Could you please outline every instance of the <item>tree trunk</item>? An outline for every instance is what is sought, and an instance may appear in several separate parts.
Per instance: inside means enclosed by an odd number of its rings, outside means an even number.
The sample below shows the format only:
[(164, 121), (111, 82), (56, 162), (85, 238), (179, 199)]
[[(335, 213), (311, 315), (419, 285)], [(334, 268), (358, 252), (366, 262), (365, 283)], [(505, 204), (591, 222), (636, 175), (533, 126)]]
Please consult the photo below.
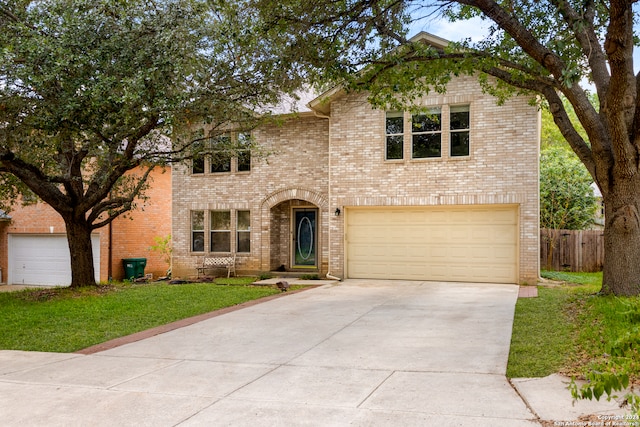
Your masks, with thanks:
[(95, 271), (93, 261), (93, 254), (91, 240), (91, 228), (89, 223), (83, 218), (79, 219), (75, 218), (65, 218), (66, 229), (71, 260), (71, 266), (72, 278), (71, 287), (76, 287), (92, 285), (96, 285), (95, 276)]
[(604, 198), (605, 210), (603, 285), (601, 290), (605, 294), (613, 294), (619, 296), (625, 296), (640, 295), (640, 195), (637, 190), (640, 185), (640, 179), (636, 176), (614, 186)]

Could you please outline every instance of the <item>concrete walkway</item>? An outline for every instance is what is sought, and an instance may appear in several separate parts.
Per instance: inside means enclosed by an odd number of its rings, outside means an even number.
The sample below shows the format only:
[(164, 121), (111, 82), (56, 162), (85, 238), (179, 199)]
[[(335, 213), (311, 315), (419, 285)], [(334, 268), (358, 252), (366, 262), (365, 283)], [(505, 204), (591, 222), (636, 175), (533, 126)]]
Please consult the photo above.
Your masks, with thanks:
[[(530, 389), (524, 400), (505, 377), (517, 286), (484, 284), (352, 280), (336, 285), (327, 285), (232, 312), (156, 336), (90, 355), (0, 351), (0, 424), (4, 426), (290, 426), (539, 426), (537, 411), (525, 403), (528, 399), (544, 407), (546, 400), (534, 401), (540, 395), (556, 399), (530, 381), (522, 384)], [(573, 416), (572, 412), (561, 412), (552, 416)]]

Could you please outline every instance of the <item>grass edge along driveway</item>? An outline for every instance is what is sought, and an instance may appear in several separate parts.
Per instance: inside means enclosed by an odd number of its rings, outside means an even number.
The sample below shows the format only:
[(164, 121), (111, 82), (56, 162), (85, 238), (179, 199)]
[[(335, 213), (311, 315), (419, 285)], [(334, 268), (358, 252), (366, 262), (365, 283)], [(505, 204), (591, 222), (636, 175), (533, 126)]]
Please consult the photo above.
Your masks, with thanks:
[(148, 284), (119, 283), (76, 289), (62, 288), (30, 289), (16, 292), (0, 293), (0, 323), (2, 330), (0, 337), (0, 349), (53, 352), (73, 352), (117, 338), (176, 321), (280, 293), (279, 289), (267, 286), (249, 286), (256, 278), (241, 278), (227, 282), (232, 284), (200, 283), (173, 285), (159, 282)]

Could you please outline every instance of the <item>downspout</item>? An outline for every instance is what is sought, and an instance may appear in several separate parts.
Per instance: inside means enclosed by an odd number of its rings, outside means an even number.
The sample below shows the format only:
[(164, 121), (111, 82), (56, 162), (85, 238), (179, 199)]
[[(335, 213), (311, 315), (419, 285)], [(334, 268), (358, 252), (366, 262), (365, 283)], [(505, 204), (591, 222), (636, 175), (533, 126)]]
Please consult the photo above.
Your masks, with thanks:
[(332, 280), (338, 281), (342, 281), (342, 279), (332, 275), (331, 274), (329, 271), (326, 275), (326, 278)]
[[(329, 122), (329, 150), (328, 185), (328, 200), (331, 201), (331, 193), (332, 189), (331, 182), (331, 157), (330, 153), (331, 137), (331, 127)], [(320, 113), (312, 108), (313, 113), (316, 117), (323, 118), (330, 120), (331, 116)], [(342, 279), (332, 275), (329, 269), (325, 277), (330, 280), (341, 281)], [(330, 245), (331, 239), (331, 227), (329, 227), (328, 232), (328, 240)], [(329, 206), (327, 215), (332, 219), (331, 212), (331, 206)], [(330, 253), (330, 247), (329, 249), (329, 255)]]

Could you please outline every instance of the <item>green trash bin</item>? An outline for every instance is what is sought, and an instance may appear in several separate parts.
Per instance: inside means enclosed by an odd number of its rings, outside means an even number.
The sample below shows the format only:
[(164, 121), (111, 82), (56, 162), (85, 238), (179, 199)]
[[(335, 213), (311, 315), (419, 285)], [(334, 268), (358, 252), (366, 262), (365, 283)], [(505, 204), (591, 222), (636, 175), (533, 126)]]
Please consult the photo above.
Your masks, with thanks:
[(144, 270), (146, 266), (147, 258), (127, 258), (122, 260), (125, 274), (125, 279), (133, 280), (139, 278), (144, 277)]

